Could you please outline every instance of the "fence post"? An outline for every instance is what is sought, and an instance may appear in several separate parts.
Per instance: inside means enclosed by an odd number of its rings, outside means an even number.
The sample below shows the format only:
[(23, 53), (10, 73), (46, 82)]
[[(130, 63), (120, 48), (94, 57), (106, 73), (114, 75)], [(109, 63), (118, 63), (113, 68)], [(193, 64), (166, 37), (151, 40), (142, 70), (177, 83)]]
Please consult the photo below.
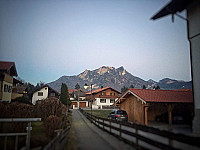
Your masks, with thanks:
[(8, 149), (7, 148), (7, 136), (5, 136), (4, 143), (4, 150)]
[(27, 132), (26, 145), (26, 150), (29, 150), (30, 148), (30, 134), (31, 126), (31, 122), (28, 123)]
[(109, 120), (110, 130), (110, 134), (111, 132), (111, 120)]
[(169, 146), (173, 147), (173, 140), (169, 138)]
[(103, 131), (104, 129), (104, 118), (103, 120)]
[(120, 138), (121, 136), (121, 123), (119, 124), (120, 132)]
[[(138, 136), (138, 130), (139, 129), (135, 128), (135, 132)], [(138, 138), (136, 136), (136, 144), (138, 147)]]
[(17, 134), (15, 141), (15, 150), (19, 149), (18, 148), (18, 136)]

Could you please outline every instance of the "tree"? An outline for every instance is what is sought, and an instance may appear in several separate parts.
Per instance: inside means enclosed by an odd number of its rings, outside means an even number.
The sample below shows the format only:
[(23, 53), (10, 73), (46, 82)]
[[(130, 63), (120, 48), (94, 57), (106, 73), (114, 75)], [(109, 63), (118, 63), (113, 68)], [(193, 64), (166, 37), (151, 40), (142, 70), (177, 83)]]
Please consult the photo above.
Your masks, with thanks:
[(130, 85), (130, 88), (134, 88), (134, 86), (132, 85)]
[(62, 83), (61, 87), (61, 91), (60, 100), (64, 105), (69, 106), (71, 105), (71, 103), (70, 99), (67, 85), (64, 83)]
[(142, 88), (145, 89), (146, 89), (146, 86), (144, 84)]
[(78, 89), (76, 90), (80, 89), (80, 85), (78, 83), (75, 85), (75, 89)]
[(121, 93), (126, 92), (124, 91), (128, 90), (128, 87), (124, 86), (121, 88)]
[(160, 89), (160, 86), (155, 87), (155, 91), (156, 90)]

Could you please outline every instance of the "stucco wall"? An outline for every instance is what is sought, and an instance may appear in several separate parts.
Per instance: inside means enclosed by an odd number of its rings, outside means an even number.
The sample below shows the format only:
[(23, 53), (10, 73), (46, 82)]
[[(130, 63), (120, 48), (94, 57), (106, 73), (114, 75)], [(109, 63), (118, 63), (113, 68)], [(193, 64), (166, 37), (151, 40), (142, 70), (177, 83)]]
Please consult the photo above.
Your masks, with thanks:
[[(45, 87), (41, 89), (33, 94), (32, 101), (33, 104), (35, 104), (37, 100), (39, 100), (46, 99), (48, 96), (48, 87)], [(38, 92), (43, 92), (43, 96), (38, 96)]]
[[(95, 98), (95, 100), (93, 104), (99, 106), (109, 106), (114, 104), (112, 103), (110, 103), (110, 99), (105, 98)], [(100, 100), (102, 99), (106, 99), (106, 103), (101, 103)], [(110, 98), (112, 99), (116, 100), (114, 98)]]

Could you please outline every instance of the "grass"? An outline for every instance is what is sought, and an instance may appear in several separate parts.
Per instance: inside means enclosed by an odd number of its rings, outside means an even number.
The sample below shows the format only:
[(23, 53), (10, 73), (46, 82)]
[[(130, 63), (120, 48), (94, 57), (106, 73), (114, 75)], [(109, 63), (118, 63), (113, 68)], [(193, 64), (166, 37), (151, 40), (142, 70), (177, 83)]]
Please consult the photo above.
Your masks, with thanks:
[[(107, 118), (109, 114), (111, 111), (112, 110), (92, 110), (92, 114), (95, 116), (102, 117), (103, 118)], [(91, 111), (89, 110), (84, 110), (86, 111), (84, 112), (91, 113)]]
[(74, 128), (72, 122), (72, 113), (68, 113), (67, 119), (70, 121), (71, 128), (70, 129), (69, 136), (68, 134), (66, 145), (64, 150), (77, 150), (77, 141)]
[(46, 137), (45, 133), (45, 129), (44, 122), (33, 122), (32, 124), (31, 139), (31, 147), (39, 147), (43, 146), (42, 147), (48, 144), (48, 141), (49, 143), (51, 139), (47, 137)]

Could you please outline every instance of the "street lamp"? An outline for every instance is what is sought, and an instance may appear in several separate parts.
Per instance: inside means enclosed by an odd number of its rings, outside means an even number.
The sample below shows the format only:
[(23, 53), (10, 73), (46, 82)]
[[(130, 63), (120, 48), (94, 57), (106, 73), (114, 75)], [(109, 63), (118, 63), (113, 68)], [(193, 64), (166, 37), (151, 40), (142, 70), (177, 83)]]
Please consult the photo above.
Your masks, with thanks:
[[(91, 86), (90, 90), (91, 88), (91, 101), (90, 99), (91, 105), (91, 123), (92, 121), (92, 83), (90, 86)], [(84, 89), (87, 89), (89, 86), (89, 84), (88, 86), (85, 82)]]

